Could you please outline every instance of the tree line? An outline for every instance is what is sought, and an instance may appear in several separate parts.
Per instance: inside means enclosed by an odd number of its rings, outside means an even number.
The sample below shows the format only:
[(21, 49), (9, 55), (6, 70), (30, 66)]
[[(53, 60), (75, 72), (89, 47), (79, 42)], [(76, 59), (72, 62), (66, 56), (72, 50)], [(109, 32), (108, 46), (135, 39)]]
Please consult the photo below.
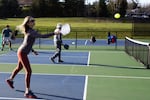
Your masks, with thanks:
[[(23, 17), (27, 15), (31, 15), (35, 17), (112, 17), (113, 14), (117, 12), (119, 12), (120, 13), (122, 17), (124, 17), (128, 9), (131, 4), (128, 3), (127, 0), (102, 0), (96, 1), (92, 4), (86, 2), (86, 0), (64, 0), (64, 2), (60, 2), (60, 0), (32, 0), (32, 4), (27, 6), (25, 5), (23, 6), (19, 5), (18, 0), (0, 0), (0, 16), (1, 18), (14, 17)], [(131, 6), (135, 6), (135, 2), (131, 3), (134, 4)]]

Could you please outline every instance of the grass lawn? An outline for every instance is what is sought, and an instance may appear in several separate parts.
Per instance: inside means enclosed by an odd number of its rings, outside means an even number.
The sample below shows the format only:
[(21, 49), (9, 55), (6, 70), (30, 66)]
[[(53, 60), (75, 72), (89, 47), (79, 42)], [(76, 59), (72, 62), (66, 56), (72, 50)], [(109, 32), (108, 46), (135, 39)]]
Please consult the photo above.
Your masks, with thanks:
[[(83, 38), (89, 38), (89, 37), (91, 34), (92, 33), (98, 37), (96, 38), (105, 38), (107, 36), (107, 32), (109, 31), (116, 32), (114, 31), (119, 31), (118, 34), (120, 34), (121, 34), (121, 39), (123, 36), (123, 39), (126, 35), (131, 36), (132, 24), (133, 23), (124, 23), (113, 20), (104, 20), (89, 18), (35, 18), (36, 20), (36, 24), (35, 29), (37, 29), (42, 33), (52, 32), (55, 28), (57, 23), (69, 23), (71, 26), (71, 33), (73, 34), (68, 35), (67, 38), (75, 38), (75, 35), (77, 31), (78, 33), (78, 37)], [(1, 23), (0, 24), (0, 30), (1, 30), (8, 24), (10, 25), (12, 30), (14, 30), (16, 26), (21, 24), (23, 20), (23, 18), (10, 18), (6, 19), (0, 19)], [(101, 36), (99, 36), (99, 34), (104, 34)]]
[[(52, 29), (55, 28), (56, 24), (60, 22), (61, 23), (70, 23), (73, 29), (78, 29), (80, 30), (78, 31), (83, 31), (79, 29), (89, 29), (91, 30), (94, 29), (95, 31), (114, 30), (121, 30), (119, 31), (126, 30), (131, 31), (132, 25), (131, 23), (124, 23), (112, 21), (110, 20), (111, 21), (104, 20), (100, 20), (88, 18), (35, 18), (36, 20), (36, 28), (48, 28)], [(23, 20), (23, 18), (9, 18), (7, 19), (0, 19), (1, 23), (0, 24), (1, 28), (5, 26), (7, 24), (9, 24), (13, 29), (16, 26), (21, 24)], [(88, 30), (84, 30), (86, 31)]]

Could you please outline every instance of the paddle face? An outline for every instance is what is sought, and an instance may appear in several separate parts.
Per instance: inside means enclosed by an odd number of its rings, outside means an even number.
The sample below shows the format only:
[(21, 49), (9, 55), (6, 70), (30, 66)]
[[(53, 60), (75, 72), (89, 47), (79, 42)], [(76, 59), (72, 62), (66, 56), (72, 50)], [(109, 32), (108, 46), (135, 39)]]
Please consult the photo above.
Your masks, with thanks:
[(67, 51), (69, 49), (69, 45), (68, 44), (64, 44), (64, 47)]
[(70, 33), (71, 29), (69, 24), (65, 24), (61, 27), (61, 31), (60, 32), (64, 35), (66, 35)]

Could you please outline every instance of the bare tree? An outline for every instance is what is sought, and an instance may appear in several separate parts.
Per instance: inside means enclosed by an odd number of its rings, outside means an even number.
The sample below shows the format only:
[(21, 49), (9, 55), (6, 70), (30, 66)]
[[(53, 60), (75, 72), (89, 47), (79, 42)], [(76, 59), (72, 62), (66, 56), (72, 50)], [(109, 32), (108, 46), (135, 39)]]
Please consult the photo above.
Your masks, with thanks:
[(132, 9), (136, 9), (137, 8), (139, 4), (139, 0), (132, 0), (132, 4), (133, 3)]

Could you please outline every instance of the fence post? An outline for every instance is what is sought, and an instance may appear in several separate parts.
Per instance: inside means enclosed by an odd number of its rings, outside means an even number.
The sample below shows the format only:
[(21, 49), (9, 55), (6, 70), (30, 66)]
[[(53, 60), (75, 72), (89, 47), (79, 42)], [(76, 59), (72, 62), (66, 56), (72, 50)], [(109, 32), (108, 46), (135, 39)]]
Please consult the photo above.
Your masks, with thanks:
[(117, 31), (115, 37), (116, 35), (116, 38), (115, 49), (117, 49), (117, 44), (118, 40)]
[(76, 33), (76, 38), (75, 43), (75, 47), (77, 50), (77, 31)]
[(148, 47), (149, 49), (148, 58), (148, 62), (147, 69), (150, 69), (150, 42)]
[[(38, 38), (38, 40), (39, 50), (41, 47), (41, 38)], [(36, 30), (39, 32), (39, 29)]]
[(2, 34), (0, 32), (0, 48), (2, 48)]

